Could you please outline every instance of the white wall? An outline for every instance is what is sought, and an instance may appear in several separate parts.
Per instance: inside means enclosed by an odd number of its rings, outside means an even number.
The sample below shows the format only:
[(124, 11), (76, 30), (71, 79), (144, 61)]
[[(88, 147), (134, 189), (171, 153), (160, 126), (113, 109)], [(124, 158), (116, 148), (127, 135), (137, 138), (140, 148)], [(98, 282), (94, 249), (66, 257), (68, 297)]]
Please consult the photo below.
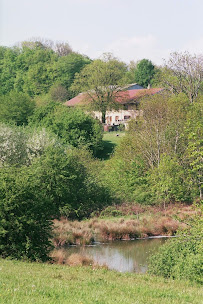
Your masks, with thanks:
[[(111, 125), (119, 125), (119, 124), (127, 122), (130, 119), (135, 118), (141, 113), (137, 110), (120, 110), (116, 111), (107, 111), (106, 116), (106, 124)], [(101, 122), (102, 120), (102, 116), (101, 112), (93, 112), (95, 118), (98, 118)]]

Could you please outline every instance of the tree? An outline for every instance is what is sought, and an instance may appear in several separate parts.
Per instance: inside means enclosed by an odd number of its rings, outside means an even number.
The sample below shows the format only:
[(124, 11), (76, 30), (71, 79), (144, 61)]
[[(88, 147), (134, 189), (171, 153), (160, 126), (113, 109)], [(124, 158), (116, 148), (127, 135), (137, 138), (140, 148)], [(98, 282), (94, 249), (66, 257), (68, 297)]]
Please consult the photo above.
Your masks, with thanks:
[(24, 41), (18, 44), (18, 45), (20, 49), (27, 48), (34, 49), (37, 47), (43, 49), (47, 49), (52, 50), (57, 54), (60, 56), (65, 56), (71, 53), (72, 51), (71, 47), (70, 46), (67, 42), (61, 42), (59, 41), (55, 42), (49, 39), (38, 37), (34, 37), (27, 41)]
[(0, 254), (3, 258), (8, 256), (19, 259), (23, 259), (26, 258), (34, 261), (39, 260), (46, 261), (51, 247), (50, 239), (51, 235), (51, 217), (53, 214), (53, 202), (42, 187), (42, 181), (39, 177), (36, 168), (28, 167), (14, 168), (0, 169)]
[(53, 102), (49, 103), (37, 108), (30, 120), (30, 125), (37, 127), (44, 127), (48, 129), (57, 135), (61, 140), (64, 144), (68, 144), (77, 147), (84, 145), (96, 154), (98, 150), (102, 147), (102, 128), (100, 123), (89, 115), (84, 113), (82, 110), (69, 108), (59, 103)]
[(146, 88), (150, 85), (153, 78), (155, 74), (155, 67), (150, 60), (146, 59), (142, 59), (137, 65), (135, 71), (135, 81), (140, 85)]
[(0, 123), (0, 167), (20, 167), (23, 165), (30, 165), (37, 158), (44, 154), (47, 149), (51, 147), (57, 146), (59, 141), (56, 135), (48, 131), (44, 128), (25, 128), (14, 126), (10, 126)]
[(191, 201), (190, 191), (188, 191), (186, 174), (187, 176), (186, 170), (184, 170), (184, 166), (180, 165), (178, 158), (174, 156), (173, 159), (170, 155), (164, 154), (161, 157), (160, 165), (158, 167), (154, 167), (149, 173), (149, 181), (150, 187), (152, 194), (156, 201), (161, 203), (164, 202), (164, 209), (166, 203), (178, 201)]
[(56, 42), (53, 49), (54, 49), (55, 52), (60, 56), (66, 56), (70, 54), (71, 52), (72, 54), (72, 50), (70, 46), (67, 42)]
[(72, 98), (71, 93), (73, 93), (69, 91), (69, 89), (74, 80), (74, 78), (75, 74), (80, 72), (85, 66), (91, 63), (91, 60), (87, 57), (73, 52), (69, 54), (70, 55), (60, 57), (58, 61), (55, 66), (57, 73), (57, 82), (67, 89), (69, 94), (69, 98)]
[(1, 82), (0, 90), (0, 94), (6, 94), (12, 90), (13, 90), (16, 77), (17, 67), (17, 59), (19, 54), (19, 50), (15, 48), (0, 47), (0, 84)]
[(183, 94), (173, 99), (166, 94), (162, 94), (148, 97), (140, 103), (140, 109), (143, 114), (135, 121), (132, 120), (129, 124), (129, 132), (133, 139), (134, 145), (137, 153), (140, 153), (147, 163), (149, 167), (159, 166), (162, 154), (165, 153), (172, 156), (175, 154), (181, 155), (186, 148), (185, 142), (182, 139), (182, 133), (185, 123), (189, 105)]
[(28, 119), (33, 113), (35, 106), (35, 104), (27, 94), (20, 93), (13, 91), (10, 92), (10, 93), (4, 96), (0, 96), (0, 121), (3, 122), (7, 123), (8, 122), (13, 123), (17, 125), (25, 125), (28, 123)]
[[(203, 110), (202, 103), (195, 103), (192, 108), (187, 117), (186, 132), (188, 141), (187, 148), (185, 152), (187, 167), (188, 178), (189, 178), (192, 189), (199, 191), (199, 197), (201, 201), (203, 198), (203, 127), (202, 129), (203, 121)], [(196, 193), (194, 193), (194, 197), (196, 197)]]
[(201, 89), (202, 91), (201, 85), (203, 78), (203, 55), (192, 55), (187, 52), (183, 53), (178, 53), (176, 52), (171, 54), (170, 59), (166, 62), (163, 70), (160, 76), (162, 82), (165, 87), (169, 89), (172, 93), (177, 94), (181, 92), (185, 93), (192, 104), (196, 99)]
[(56, 84), (54, 85), (50, 88), (49, 93), (51, 97), (51, 98), (53, 101), (64, 102), (68, 99), (68, 92), (66, 88), (59, 84)]
[(102, 114), (102, 122), (105, 123), (106, 111), (119, 106), (116, 102), (116, 98), (118, 98), (121, 90), (121, 86), (122, 82), (124, 76), (127, 71), (127, 67), (124, 63), (119, 61), (110, 55), (110, 57), (108, 53), (104, 58), (104, 60), (99, 59), (94, 61), (90, 64), (85, 67), (80, 73), (76, 74), (74, 82), (72, 86), (72, 90), (77, 93), (84, 92), (86, 93), (85, 98), (88, 102), (90, 102), (93, 110), (100, 111)]
[[(73, 52), (67, 43), (59, 42), (55, 43), (49, 40), (38, 38), (39, 39), (34, 39), (20, 43), (18, 47), (9, 48), (5, 47), (0, 47), (0, 81), (1, 83), (0, 94), (6, 94), (15, 89), (17, 92), (24, 92), (33, 97), (37, 95), (46, 94), (53, 85), (62, 85), (67, 91), (74, 80), (74, 76), (76, 72), (80, 72), (83, 67), (92, 61), (86, 56)], [(67, 92), (69, 93), (68, 99), (72, 97), (71, 92)]]

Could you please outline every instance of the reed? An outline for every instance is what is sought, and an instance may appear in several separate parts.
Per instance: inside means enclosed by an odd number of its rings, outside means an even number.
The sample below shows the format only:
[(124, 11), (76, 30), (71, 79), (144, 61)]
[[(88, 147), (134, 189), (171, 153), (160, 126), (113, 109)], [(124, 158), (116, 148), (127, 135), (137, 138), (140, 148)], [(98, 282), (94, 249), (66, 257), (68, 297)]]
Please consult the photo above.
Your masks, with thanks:
[(70, 221), (63, 218), (60, 220), (54, 220), (54, 232), (53, 243), (56, 248), (60, 248), (66, 245), (85, 245), (92, 244), (95, 240), (97, 238), (102, 241), (126, 240), (135, 239), (135, 238), (162, 235), (174, 235), (178, 229), (185, 228), (188, 226), (183, 222), (198, 212), (193, 209), (193, 206), (179, 205), (170, 205), (165, 209), (158, 207), (149, 207), (147, 210), (146, 207), (122, 205), (116, 208), (122, 208), (126, 212), (133, 211), (138, 213), (128, 216), (104, 218), (99, 217), (84, 221)]

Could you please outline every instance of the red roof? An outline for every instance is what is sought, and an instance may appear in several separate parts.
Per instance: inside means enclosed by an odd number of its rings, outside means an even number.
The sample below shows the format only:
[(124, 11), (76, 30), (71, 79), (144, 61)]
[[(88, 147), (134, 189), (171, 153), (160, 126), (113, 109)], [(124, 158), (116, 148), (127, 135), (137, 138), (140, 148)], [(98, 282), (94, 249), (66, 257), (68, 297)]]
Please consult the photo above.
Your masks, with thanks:
[[(116, 97), (115, 97), (117, 102), (123, 104), (132, 102), (136, 101), (141, 97), (153, 95), (163, 90), (162, 88), (153, 88), (149, 89), (139, 89), (123, 91), (116, 93)], [(70, 106), (75, 106), (79, 104), (85, 103), (88, 99), (88, 98), (87, 94), (83, 93), (81, 93), (75, 97), (65, 102), (65, 105)]]

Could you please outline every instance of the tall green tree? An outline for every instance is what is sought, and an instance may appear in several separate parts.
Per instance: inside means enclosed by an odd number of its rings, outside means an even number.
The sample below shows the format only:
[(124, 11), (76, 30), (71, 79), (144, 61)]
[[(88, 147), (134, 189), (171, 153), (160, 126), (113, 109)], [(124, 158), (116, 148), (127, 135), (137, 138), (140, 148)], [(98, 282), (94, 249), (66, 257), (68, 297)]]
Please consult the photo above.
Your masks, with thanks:
[(70, 53), (69, 55), (60, 57), (58, 61), (55, 66), (57, 73), (57, 82), (68, 90), (70, 99), (73, 95), (71, 95), (72, 93), (69, 89), (74, 80), (75, 74), (80, 72), (85, 66), (91, 63), (91, 60), (86, 56), (76, 53)]
[(28, 119), (33, 113), (35, 107), (35, 103), (34, 102), (27, 94), (19, 93), (15, 91), (11, 91), (10, 93), (4, 96), (2, 94), (0, 97), (0, 121), (3, 122), (7, 123), (8, 122), (13, 123), (17, 125), (25, 125), (28, 123)]
[(137, 65), (135, 71), (135, 81), (140, 85), (146, 88), (150, 85), (153, 78), (155, 74), (155, 67), (150, 60), (146, 59), (142, 59)]
[(127, 67), (124, 63), (119, 61), (111, 56), (107, 55), (103, 60), (99, 59), (94, 61), (90, 64), (85, 67), (80, 73), (76, 74), (74, 83), (71, 88), (75, 93), (85, 92), (84, 99), (85, 100), (90, 103), (92, 110), (102, 112), (102, 122), (105, 123), (105, 118), (107, 110), (118, 107), (116, 100), (120, 95), (119, 94), (121, 90), (121, 86), (123, 83), (124, 76), (127, 71)]
[(14, 85), (16, 80), (17, 67), (18, 67), (17, 59), (19, 55), (19, 49), (15, 48), (1, 47), (0, 48), (0, 84), (1, 82), (0, 90), (0, 94), (6, 94), (12, 90), (14, 89)]

